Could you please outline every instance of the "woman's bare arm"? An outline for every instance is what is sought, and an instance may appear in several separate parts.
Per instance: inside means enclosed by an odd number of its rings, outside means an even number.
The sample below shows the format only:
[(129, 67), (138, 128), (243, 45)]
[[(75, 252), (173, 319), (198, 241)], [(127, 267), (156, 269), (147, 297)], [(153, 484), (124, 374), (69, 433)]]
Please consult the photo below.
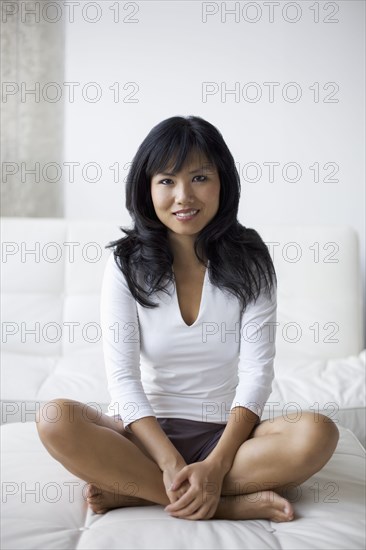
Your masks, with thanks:
[(147, 416), (130, 423), (128, 426), (132, 433), (137, 436), (162, 471), (167, 468), (185, 467), (186, 463), (182, 456), (178, 451), (162, 429), (155, 416)]
[(133, 422), (128, 425), (129, 430), (136, 435), (153, 458), (163, 474), (163, 481), (167, 495), (171, 503), (176, 502), (190, 487), (189, 481), (185, 481), (177, 488), (172, 489), (172, 485), (175, 477), (187, 464), (182, 456), (174, 446), (160, 426), (155, 416), (146, 416)]
[(206, 459), (207, 462), (213, 462), (219, 465), (221, 470), (226, 474), (230, 470), (236, 454), (239, 448), (248, 438), (259, 418), (257, 415), (247, 408), (239, 406), (232, 409), (226, 426), (216, 446), (211, 452)]

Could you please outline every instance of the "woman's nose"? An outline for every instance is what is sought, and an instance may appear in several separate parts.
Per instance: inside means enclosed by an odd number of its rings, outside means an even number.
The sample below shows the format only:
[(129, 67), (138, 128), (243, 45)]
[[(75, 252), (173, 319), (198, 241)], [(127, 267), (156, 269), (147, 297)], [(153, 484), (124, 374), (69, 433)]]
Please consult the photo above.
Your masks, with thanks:
[(180, 182), (176, 187), (176, 198), (177, 202), (192, 202), (194, 199), (194, 195), (192, 187), (189, 183)]

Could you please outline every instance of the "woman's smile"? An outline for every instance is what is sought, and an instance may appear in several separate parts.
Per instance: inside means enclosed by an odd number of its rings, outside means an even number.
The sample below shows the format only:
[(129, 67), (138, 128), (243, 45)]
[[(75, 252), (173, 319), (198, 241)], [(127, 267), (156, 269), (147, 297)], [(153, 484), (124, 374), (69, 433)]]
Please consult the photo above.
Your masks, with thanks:
[(184, 210), (177, 212), (174, 213), (174, 214), (179, 221), (184, 221), (184, 222), (192, 220), (198, 215), (199, 211), (199, 210), (192, 209), (190, 210)]

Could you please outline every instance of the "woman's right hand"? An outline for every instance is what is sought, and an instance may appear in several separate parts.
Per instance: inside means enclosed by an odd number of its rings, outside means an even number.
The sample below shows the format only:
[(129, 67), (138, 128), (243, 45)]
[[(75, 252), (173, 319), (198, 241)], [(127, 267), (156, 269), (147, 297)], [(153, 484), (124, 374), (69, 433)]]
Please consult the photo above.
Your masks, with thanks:
[(170, 466), (166, 466), (163, 470), (163, 480), (166, 492), (169, 499), (172, 504), (179, 499), (190, 487), (190, 482), (186, 481), (176, 490), (171, 490), (170, 488), (172, 484), (177, 473), (187, 465), (183, 459), (179, 465)]

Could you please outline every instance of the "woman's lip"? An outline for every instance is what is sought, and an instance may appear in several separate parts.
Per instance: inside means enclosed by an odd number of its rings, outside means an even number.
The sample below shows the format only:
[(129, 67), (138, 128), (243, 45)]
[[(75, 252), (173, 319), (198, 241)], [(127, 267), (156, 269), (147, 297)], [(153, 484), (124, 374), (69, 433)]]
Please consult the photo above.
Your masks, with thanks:
[(195, 217), (199, 212), (199, 210), (195, 210), (193, 214), (190, 215), (190, 214), (181, 215), (180, 213), (176, 214), (175, 215), (177, 220), (183, 223), (183, 222), (187, 222), (194, 219)]
[(200, 210), (198, 209), (191, 208), (191, 209), (184, 210), (178, 211), (173, 212), (173, 214), (177, 214), (181, 213), (183, 214), (193, 211), (197, 212)]

